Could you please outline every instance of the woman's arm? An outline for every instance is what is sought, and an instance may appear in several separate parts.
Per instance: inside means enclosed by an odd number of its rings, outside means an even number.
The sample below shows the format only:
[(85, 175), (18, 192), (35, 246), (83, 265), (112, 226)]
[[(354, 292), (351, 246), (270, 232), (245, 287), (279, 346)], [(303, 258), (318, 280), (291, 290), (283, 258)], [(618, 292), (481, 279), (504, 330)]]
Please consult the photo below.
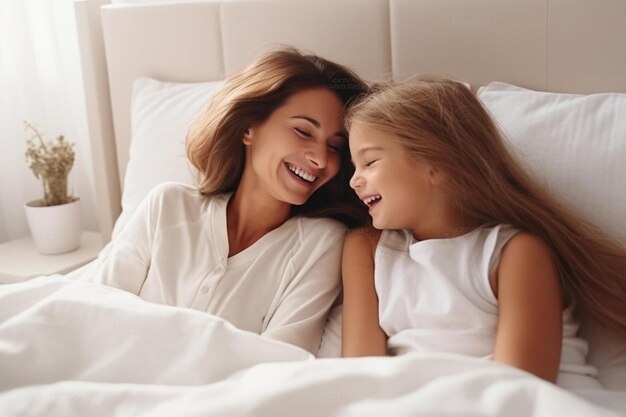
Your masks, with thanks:
[(151, 261), (151, 254), (155, 231), (154, 227), (158, 209), (167, 197), (168, 191), (171, 187), (166, 183), (156, 187), (147, 195), (121, 230), (100, 252), (95, 260), (79, 269), (66, 275), (67, 278), (80, 281), (97, 283), (118, 288), (138, 295), (145, 281)]
[(270, 309), (267, 326), (261, 334), (266, 337), (282, 341), (299, 346), (315, 355), (318, 351), (330, 309), (337, 298), (341, 290), (340, 275), (341, 249), (345, 230), (343, 226), (323, 224), (328, 219), (307, 219), (308, 226), (301, 231), (305, 240), (291, 261), (292, 275), (291, 279), (283, 281), (277, 294), (278, 300), (275, 307)]
[(562, 340), (562, 316), (563, 302), (558, 272), (550, 250), (542, 240), (529, 233), (522, 232), (514, 236), (504, 247), (497, 273), (497, 294), (499, 309), (499, 317), (494, 359), (532, 373), (548, 381), (556, 382), (560, 360)]
[(384, 356), (386, 352), (386, 345), (387, 337), (379, 325), (378, 316), (378, 300), (374, 283), (374, 253), (380, 232), (369, 229), (358, 229), (348, 234), (344, 242), (342, 262), (343, 297), (342, 342), (342, 357), (363, 356)]

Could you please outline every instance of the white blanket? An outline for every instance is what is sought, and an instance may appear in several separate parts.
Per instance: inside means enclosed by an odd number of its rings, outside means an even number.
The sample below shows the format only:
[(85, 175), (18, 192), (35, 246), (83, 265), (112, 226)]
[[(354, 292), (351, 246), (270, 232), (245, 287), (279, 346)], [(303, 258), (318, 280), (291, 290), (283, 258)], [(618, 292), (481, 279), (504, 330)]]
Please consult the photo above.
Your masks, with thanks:
[(626, 395), (622, 392), (589, 389), (572, 392), (564, 390), (521, 371), (499, 364), (450, 355), (416, 354), (392, 358), (316, 359), (302, 349), (239, 330), (219, 318), (198, 311), (149, 303), (116, 289), (52, 276), (38, 278), (22, 284), (0, 285), (0, 416), (178, 416), (406, 416), (484, 415), (489, 416), (609, 416), (626, 415)]

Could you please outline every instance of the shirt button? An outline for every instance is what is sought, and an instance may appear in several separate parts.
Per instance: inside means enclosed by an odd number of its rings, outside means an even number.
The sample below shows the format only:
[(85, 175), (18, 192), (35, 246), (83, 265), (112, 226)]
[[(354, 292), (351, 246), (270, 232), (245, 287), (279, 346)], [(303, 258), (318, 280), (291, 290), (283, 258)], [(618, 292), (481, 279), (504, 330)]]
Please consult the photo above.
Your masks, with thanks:
[(224, 273), (225, 269), (223, 265), (219, 265), (216, 269), (216, 272), (222, 274), (220, 273)]
[(202, 285), (201, 292), (204, 294), (208, 294), (210, 291), (210, 286), (208, 285), (204, 285), (203, 287)]

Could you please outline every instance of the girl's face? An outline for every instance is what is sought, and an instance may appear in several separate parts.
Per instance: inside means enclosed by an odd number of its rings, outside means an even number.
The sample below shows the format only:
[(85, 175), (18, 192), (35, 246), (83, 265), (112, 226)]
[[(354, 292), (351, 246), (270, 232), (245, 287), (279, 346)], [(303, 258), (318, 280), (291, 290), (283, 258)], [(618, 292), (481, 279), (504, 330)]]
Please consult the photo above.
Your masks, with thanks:
[(366, 125), (354, 122), (349, 133), (349, 144), (355, 171), (350, 184), (360, 198), (368, 207), (375, 229), (410, 229), (417, 237), (429, 229), (431, 221), (437, 216), (440, 209), (441, 197), (437, 185), (440, 177), (429, 163), (411, 157), (409, 153), (396, 137)]
[(276, 200), (295, 205), (303, 205), (314, 192), (329, 181), (340, 171), (340, 154), (342, 147), (346, 146), (346, 135), (343, 128), (344, 104), (334, 93), (326, 89), (320, 88), (300, 91), (289, 97), (283, 105), (275, 110), (265, 122), (249, 128), (244, 137), (244, 142), (247, 146), (245, 174), (256, 190), (263, 190)]

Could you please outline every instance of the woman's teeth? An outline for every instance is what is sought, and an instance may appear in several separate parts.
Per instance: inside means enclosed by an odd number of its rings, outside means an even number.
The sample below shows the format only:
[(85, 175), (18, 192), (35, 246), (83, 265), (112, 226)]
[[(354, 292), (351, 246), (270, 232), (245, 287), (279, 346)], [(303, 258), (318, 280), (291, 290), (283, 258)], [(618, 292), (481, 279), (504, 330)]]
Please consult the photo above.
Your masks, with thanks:
[(309, 182), (313, 182), (317, 177), (301, 169), (301, 168), (290, 165), (288, 165), (288, 169), (300, 177)]
[(382, 198), (380, 195), (376, 195), (374, 196), (368, 197), (362, 200), (367, 206), (370, 206), (375, 202), (381, 199)]

